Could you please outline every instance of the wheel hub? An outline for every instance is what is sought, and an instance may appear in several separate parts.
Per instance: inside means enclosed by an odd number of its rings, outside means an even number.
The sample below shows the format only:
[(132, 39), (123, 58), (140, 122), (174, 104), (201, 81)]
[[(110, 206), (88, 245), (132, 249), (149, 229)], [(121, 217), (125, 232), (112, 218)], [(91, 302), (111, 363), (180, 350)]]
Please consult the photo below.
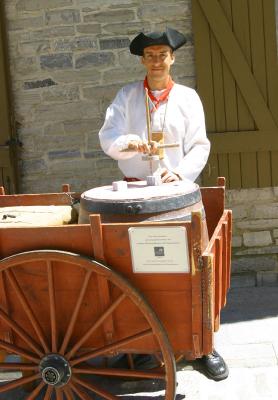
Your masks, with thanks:
[(59, 387), (67, 384), (71, 376), (71, 369), (69, 364), (67, 360), (62, 356), (58, 354), (49, 354), (43, 358), (40, 363), (40, 370), (43, 381), (47, 384), (53, 386)]

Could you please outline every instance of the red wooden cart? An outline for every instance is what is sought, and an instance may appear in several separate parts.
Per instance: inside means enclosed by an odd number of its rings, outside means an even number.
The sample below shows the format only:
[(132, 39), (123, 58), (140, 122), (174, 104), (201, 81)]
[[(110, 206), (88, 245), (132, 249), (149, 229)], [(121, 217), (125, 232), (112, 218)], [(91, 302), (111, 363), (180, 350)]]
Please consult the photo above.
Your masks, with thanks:
[[(175, 358), (183, 356), (190, 361), (212, 352), (214, 332), (219, 328), (221, 308), (225, 305), (227, 291), (230, 285), (231, 229), (231, 211), (224, 209), (225, 178), (219, 178), (217, 187), (201, 188), (210, 241), (204, 250), (202, 243), (201, 212), (193, 212), (191, 222), (103, 223), (99, 215), (91, 215), (89, 224), (76, 224), (41, 227), (0, 227), (0, 343), (1, 355), (0, 372), (15, 376), (0, 385), (0, 396), (10, 395), (14, 398), (35, 399), (119, 399), (117, 395), (101, 377), (157, 381), (163, 385), (163, 395), (166, 400), (175, 400), (176, 383), (175, 370)], [(138, 227), (184, 227), (187, 236), (190, 271), (185, 273), (137, 273), (133, 272), (128, 229)], [(40, 205), (70, 205), (78, 195), (69, 191), (65, 185), (62, 193), (46, 194), (5, 195), (3, 188), (0, 194), (0, 207)], [(138, 369), (134, 363), (134, 354), (154, 354), (160, 366), (154, 369)], [(126, 367), (113, 364), (119, 354), (124, 354), (129, 363)], [(17, 393), (31, 383), (31, 388), (22, 398)]]

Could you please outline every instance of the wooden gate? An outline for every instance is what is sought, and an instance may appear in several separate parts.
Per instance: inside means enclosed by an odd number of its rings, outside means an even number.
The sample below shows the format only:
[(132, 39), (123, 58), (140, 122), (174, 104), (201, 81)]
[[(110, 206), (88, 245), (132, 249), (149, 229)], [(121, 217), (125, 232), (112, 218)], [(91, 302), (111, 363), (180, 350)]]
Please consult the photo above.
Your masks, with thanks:
[(10, 115), (8, 97), (6, 65), (5, 61), (6, 59), (4, 44), (4, 34), (3, 21), (4, 17), (3, 2), (0, 6), (0, 186), (4, 186), (7, 193), (15, 193), (15, 175), (14, 171), (15, 155), (15, 146), (11, 145), (15, 142), (12, 138), (11, 119)]
[(211, 154), (207, 165), (203, 173), (203, 181), (205, 185), (212, 185), (216, 180), (217, 176), (226, 176), (229, 188), (242, 188), (278, 186), (278, 78), (275, 9), (275, 0), (192, 0), (193, 29), (195, 41), (195, 49), (197, 80), (197, 88), (204, 105), (208, 135), (212, 145)]

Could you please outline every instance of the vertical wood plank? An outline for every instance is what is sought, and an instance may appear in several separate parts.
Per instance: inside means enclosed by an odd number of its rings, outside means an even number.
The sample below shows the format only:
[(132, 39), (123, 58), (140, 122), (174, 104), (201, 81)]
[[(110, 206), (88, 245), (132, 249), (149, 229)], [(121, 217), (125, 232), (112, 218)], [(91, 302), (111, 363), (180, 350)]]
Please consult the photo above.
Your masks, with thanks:
[(214, 305), (214, 331), (217, 331), (219, 329), (220, 315), (222, 299), (222, 250), (223, 252), (221, 237), (217, 237), (215, 240), (215, 284), (214, 291), (215, 289), (214, 300), (215, 298)]
[(258, 174), (258, 187), (270, 187), (271, 185), (271, 167), (270, 152), (266, 151), (262, 151), (257, 153)]
[(212, 60), (213, 82), (214, 95), (215, 113), (215, 132), (225, 132), (226, 128), (225, 113), (224, 84), (223, 77), (222, 58), (220, 49), (218, 44), (215, 38), (213, 33), (211, 31), (211, 54)]
[[(238, 116), (237, 93), (236, 83), (227, 62), (223, 56), (223, 72), (224, 92), (225, 104), (226, 126), (226, 131), (236, 131), (239, 129), (238, 122)], [(228, 167), (226, 167), (226, 171), (228, 168), (228, 175), (226, 175), (228, 178), (228, 188), (241, 188), (241, 176), (240, 161), (240, 157), (239, 153), (231, 153), (227, 155), (227, 159)], [(232, 18), (232, 4), (231, 0), (220, 0), (220, 3), (228, 21), (231, 27), (233, 23)], [(222, 171), (220, 166), (221, 173)]]
[[(9, 308), (7, 295), (6, 284), (6, 280), (4, 274), (4, 272), (0, 272), (0, 300), (1, 308), (5, 313), (9, 315)], [(12, 329), (5, 324), (1, 318), (0, 323), (0, 339), (5, 341), (9, 343), (13, 343), (14, 341), (12, 330)], [(0, 354), (6, 354), (6, 353), (3, 349), (1, 352), (0, 350)]]
[(229, 210), (227, 212), (228, 221), (227, 234), (227, 246), (226, 244), (227, 250), (227, 291), (230, 287), (231, 283), (231, 253), (232, 231), (232, 212), (233, 211)]
[[(5, 31), (5, 21), (4, 2), (0, 1), (0, 145), (4, 145), (12, 136), (11, 113), (12, 111), (10, 105), (8, 77), (8, 67), (6, 63), (8, 59), (7, 55)], [(4, 186), (8, 194), (15, 192), (16, 174), (15, 175), (16, 151), (12, 148), (9, 147), (0, 149), (0, 184)], [(8, 163), (4, 161), (4, 155), (8, 159)], [(4, 151), (6, 154), (2, 155)]]
[(200, 7), (198, 0), (192, 0), (192, 19), (194, 39), (197, 81), (197, 90), (204, 107), (206, 118), (206, 126), (208, 131), (213, 132), (215, 131), (215, 111), (214, 106), (213, 83), (213, 77), (211, 53), (210, 34), (210, 28), (205, 16)]
[(240, 154), (238, 153), (231, 153), (228, 155), (229, 165), (229, 174), (230, 188), (233, 188), (237, 189), (242, 187), (241, 176), (241, 163)]
[[(233, 28), (235, 36), (245, 56), (245, 58), (249, 66), (251, 66), (251, 54), (250, 37), (250, 33), (248, 9), (248, 0), (233, 0), (232, 4), (233, 22)], [(238, 116), (239, 130), (254, 130), (254, 121), (238, 86), (237, 85), (238, 103)]]
[(194, 356), (198, 359), (201, 355), (202, 349), (200, 348), (203, 341), (202, 338), (202, 271), (202, 256), (201, 258), (202, 250), (202, 213), (198, 211), (199, 212), (192, 212), (191, 217), (191, 270), (192, 296), (192, 347), (195, 353)]
[[(90, 215), (91, 235), (92, 235), (94, 258), (98, 261), (105, 262), (105, 257), (103, 243), (103, 235), (100, 215)], [(98, 274), (97, 278), (98, 282), (98, 287), (100, 303), (101, 311), (104, 312), (109, 306), (111, 302), (110, 289), (108, 280), (104, 277)], [(106, 343), (111, 343), (113, 338), (114, 328), (114, 323), (111, 314), (103, 323), (103, 331), (106, 339)]]
[(272, 186), (278, 186), (278, 151), (274, 151), (272, 152), (271, 153), (271, 166), (272, 182)]
[[(233, 18), (233, 23), (235, 35), (237, 38), (240, 46), (250, 67), (251, 67), (251, 53), (250, 32), (248, 0), (235, 0), (232, 2)], [(257, 179), (257, 164), (256, 156), (252, 153), (247, 153), (243, 152), (241, 155), (241, 161), (242, 185), (246, 188), (257, 187), (258, 182)], [(255, 126), (253, 118), (239, 89), (238, 90), (238, 116), (239, 120), (238, 123), (240, 131), (247, 130), (254, 130)]]
[(204, 268), (203, 273), (203, 286), (204, 290), (203, 295), (203, 354), (208, 354), (212, 351), (214, 343), (214, 323), (215, 319), (214, 314), (214, 293), (213, 289), (214, 285), (213, 273), (214, 267), (214, 258), (213, 254), (208, 254), (203, 257)]
[(229, 165), (228, 154), (220, 154), (218, 155), (219, 173), (220, 175), (225, 177), (226, 179), (226, 187), (228, 190), (230, 186), (229, 169)]
[(1, 1), (0, 8), (0, 124), (1, 128), (0, 133), (0, 144), (4, 144), (9, 138), (11, 133), (10, 118), (9, 109), (8, 94), (8, 90), (6, 69), (5, 60), (7, 60), (4, 47), (4, 28), (3, 24), (5, 12), (4, 14), (4, 5)]
[(228, 252), (227, 245), (228, 227), (228, 223), (229, 222), (225, 221), (222, 226), (221, 234), (222, 248), (222, 288), (221, 292), (222, 294), (221, 305), (221, 309), (225, 306), (226, 302), (227, 291), (228, 281)]
[(241, 166), (242, 182), (242, 186), (245, 188), (255, 188), (258, 186), (257, 171), (257, 160), (256, 153), (247, 152), (245, 153), (241, 153)]
[(217, 154), (216, 154), (211, 153), (209, 157), (208, 161), (203, 171), (202, 176), (202, 182), (204, 186), (214, 186), (216, 182), (219, 175), (218, 163), (218, 159)]
[[(224, 96), (225, 107), (226, 127), (226, 131), (238, 131), (238, 119), (237, 100), (236, 83), (226, 60), (222, 55), (223, 69), (223, 74)], [(224, 13), (231, 27), (232, 27), (232, 11), (231, 0), (220, 0), (221, 5)]]
[(266, 57), (267, 81), (268, 101), (269, 107), (277, 126), (277, 135), (278, 133), (278, 77), (277, 54), (277, 43), (276, 32), (275, 5), (273, 0), (263, 0), (263, 15), (264, 19), (265, 39), (265, 51)]
[(267, 90), (266, 69), (265, 54), (264, 31), (264, 25), (262, 16), (263, 12), (262, 0), (248, 0), (249, 7), (250, 27), (250, 39), (252, 62), (252, 68), (253, 74), (260, 89), (263, 95), (265, 100), (267, 101)]

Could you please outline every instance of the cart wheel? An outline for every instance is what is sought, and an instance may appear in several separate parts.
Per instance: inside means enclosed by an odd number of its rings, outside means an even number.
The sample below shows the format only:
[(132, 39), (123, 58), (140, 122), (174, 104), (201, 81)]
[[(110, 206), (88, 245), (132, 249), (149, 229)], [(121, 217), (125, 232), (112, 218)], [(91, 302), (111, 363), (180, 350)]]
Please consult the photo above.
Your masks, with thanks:
[[(112, 385), (111, 381), (142, 379), (148, 385), (158, 389), (158, 395), (166, 400), (174, 400), (176, 388), (175, 363), (170, 344), (164, 329), (154, 312), (139, 292), (124, 278), (108, 267), (89, 258), (68, 252), (47, 250), (37, 250), (18, 254), (0, 260), (0, 268), (7, 295), (5, 312), (0, 305), (0, 324), (12, 332), (13, 344), (0, 339), (0, 350), (19, 356), (22, 361), (16, 362), (6, 361), (0, 363), (0, 371), (10, 373), (16, 371), (18, 378), (0, 384), (0, 399), (6, 399), (7, 393), (18, 399), (54, 399), (59, 400), (82, 399), (124, 399), (123, 386)], [(162, 362), (163, 368), (148, 370), (124, 367), (116, 368), (112, 362), (118, 354), (128, 354), (128, 359), (132, 359), (132, 353), (138, 353), (138, 348), (141, 353), (154, 353)], [(24, 385), (32, 382), (36, 387), (28, 394), (23, 391)], [(105, 282), (106, 289), (105, 302), (99, 294)], [(100, 365), (98, 361), (105, 359), (110, 361)], [(112, 328), (110, 339), (106, 331)]]

